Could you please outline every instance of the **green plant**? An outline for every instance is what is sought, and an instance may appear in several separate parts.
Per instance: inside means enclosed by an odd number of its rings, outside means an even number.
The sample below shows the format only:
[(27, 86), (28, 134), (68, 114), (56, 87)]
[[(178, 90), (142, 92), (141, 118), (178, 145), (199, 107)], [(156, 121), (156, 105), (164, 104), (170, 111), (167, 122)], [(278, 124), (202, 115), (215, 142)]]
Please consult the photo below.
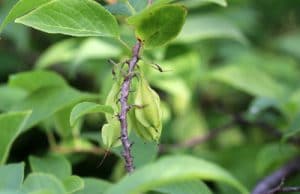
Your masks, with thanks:
[[(294, 59), (253, 49), (248, 42), (259, 42), (272, 33), (265, 31), (258, 33), (252, 32), (257, 28), (255, 11), (260, 12), (250, 1), (237, 2), (233, 0), (227, 9), (218, 6), (227, 6), (226, 0), (123, 0), (115, 1), (77, 0), (20, 0), (12, 2), (6, 1), (0, 13), (5, 13), (0, 28), (0, 32), (4, 31), (4, 36), (21, 43), (16, 47), (24, 56), (38, 48), (42, 51), (45, 47), (36, 40), (31, 46), (25, 44), (27, 28), (21, 25), (12, 25), (12, 21), (36, 29), (31, 32), (49, 38), (49, 42), (58, 42), (42, 52), (29, 71), (14, 73), (0, 88), (0, 185), (0, 194), (10, 193), (23, 194), (42, 194), (139, 193), (225, 193), (248, 193), (249, 188), (256, 194), (276, 188), (274, 192), (285, 191), (281, 186), (277, 187), (282, 178), (299, 169), (297, 158), (278, 171), (284, 174), (278, 178), (272, 174), (255, 187), (256, 181), (298, 155), (299, 112), (298, 69), (294, 60), (298, 56), (297, 49), (298, 34), (280, 38), (272, 46)], [(14, 143), (23, 145), (24, 136), (32, 132), (38, 134), (41, 130), (50, 146), (39, 152), (31, 152), (19, 160), (9, 155)], [(95, 154), (101, 170), (106, 169), (105, 160), (118, 161), (108, 167), (114, 168), (113, 173), (100, 173), (111, 176), (110, 181), (86, 177), (85, 170), (72, 172), (72, 168), (84, 160), (90, 160)], [(290, 128), (286, 131), (276, 130), (287, 123)], [(256, 128), (262, 128), (271, 132), (266, 134)], [(276, 141), (268, 141), (273, 133)], [(255, 173), (253, 159), (258, 164)], [(276, 17), (270, 13), (275, 26)], [(265, 4), (260, 2), (263, 14)], [(87, 128), (97, 128), (89, 133)], [(217, 126), (216, 130), (207, 129)], [(170, 155), (156, 158), (167, 153)], [(97, 170), (96, 166), (92, 166), (93, 171)], [(286, 80), (282, 84), (277, 80)], [(222, 113), (215, 113), (220, 108)], [(205, 146), (197, 146), (205, 142)]]

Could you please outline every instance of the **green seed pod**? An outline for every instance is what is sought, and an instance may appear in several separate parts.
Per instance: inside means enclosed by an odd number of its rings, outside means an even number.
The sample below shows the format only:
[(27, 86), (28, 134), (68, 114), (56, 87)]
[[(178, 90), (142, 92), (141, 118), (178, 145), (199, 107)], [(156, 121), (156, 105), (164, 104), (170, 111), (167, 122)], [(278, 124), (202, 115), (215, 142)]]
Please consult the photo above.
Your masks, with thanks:
[(139, 123), (141, 125), (146, 129), (146, 133), (144, 130), (140, 132), (140, 129), (137, 129), (139, 134), (143, 132), (144, 136), (149, 136), (146, 134), (150, 134), (150, 138), (143, 138), (145, 139), (149, 139), (158, 140), (159, 137), (161, 133), (162, 125), (162, 114), (160, 106), (160, 99), (157, 93), (153, 90), (151, 88), (147, 81), (143, 78), (142, 77), (138, 84), (137, 91), (135, 99), (135, 105), (138, 105), (143, 107), (141, 108), (136, 108), (135, 111), (135, 115), (136, 119)]
[(151, 130), (149, 130), (142, 125), (137, 120), (134, 112), (129, 112), (128, 117), (128, 128), (131, 129), (136, 132), (138, 136), (147, 141), (156, 141), (159, 139), (159, 135), (155, 130), (155, 133), (150, 133)]
[(121, 145), (120, 136), (120, 124), (119, 120), (115, 117), (109, 121), (109, 123), (103, 125), (101, 133), (102, 137), (102, 139), (104, 146), (108, 149), (113, 148), (111, 147), (116, 147)]
[(105, 105), (108, 105), (112, 107), (114, 111), (114, 113), (113, 115), (109, 114), (105, 114), (106, 119), (109, 123), (112, 120), (119, 111), (119, 108), (117, 103), (118, 103), (119, 92), (120, 90), (120, 86), (118, 82), (115, 82), (112, 87), (109, 93), (108, 94), (107, 99), (106, 97)]

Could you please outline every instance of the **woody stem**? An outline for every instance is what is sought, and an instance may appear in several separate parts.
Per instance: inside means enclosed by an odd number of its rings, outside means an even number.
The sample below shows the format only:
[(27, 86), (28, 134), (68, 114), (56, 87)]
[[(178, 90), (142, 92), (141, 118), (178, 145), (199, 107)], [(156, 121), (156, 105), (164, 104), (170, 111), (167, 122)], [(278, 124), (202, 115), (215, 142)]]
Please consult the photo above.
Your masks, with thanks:
[(127, 76), (125, 76), (121, 87), (121, 94), (120, 98), (121, 110), (119, 114), (119, 119), (121, 126), (121, 139), (123, 148), (123, 152), (122, 154), (125, 161), (125, 166), (128, 173), (130, 173), (134, 171), (133, 158), (131, 152), (131, 143), (128, 136), (128, 129), (127, 114), (129, 110), (128, 99), (130, 91), (131, 86), (131, 82), (134, 75), (134, 70), (140, 58), (140, 53), (142, 45), (142, 43), (139, 39), (132, 50), (132, 56), (128, 63), (128, 67)]

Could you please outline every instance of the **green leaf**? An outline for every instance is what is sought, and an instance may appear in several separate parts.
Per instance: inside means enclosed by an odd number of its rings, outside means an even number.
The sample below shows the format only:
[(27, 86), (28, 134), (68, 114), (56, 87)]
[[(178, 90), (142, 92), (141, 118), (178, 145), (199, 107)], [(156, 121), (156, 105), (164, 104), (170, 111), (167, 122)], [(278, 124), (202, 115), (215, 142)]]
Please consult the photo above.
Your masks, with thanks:
[[(186, 6), (187, 4), (189, 7), (193, 7), (197, 5), (198, 6), (204, 5), (210, 3), (214, 3), (218, 4), (222, 6), (227, 6), (227, 2), (224, 0), (179, 0), (179, 2)], [(154, 0), (153, 3), (153, 5), (159, 4), (163, 4), (170, 3), (175, 1), (177, 0)]]
[[(129, 139), (133, 142), (134, 142), (134, 146), (132, 146), (132, 155), (134, 159), (134, 164), (136, 169), (138, 169), (154, 161), (156, 158), (158, 154), (158, 150), (159, 148), (156, 142), (146, 142), (135, 133), (130, 133)], [(122, 157), (121, 153), (123, 148), (120, 146), (119, 146), (122, 143), (119, 140), (119, 144), (118, 147), (113, 148), (112, 151), (117, 155), (119, 155), (119, 157)], [(120, 135), (120, 131), (118, 135), (119, 137)]]
[(203, 182), (199, 181), (186, 181), (182, 182), (176, 182), (172, 184), (161, 187), (157, 189), (154, 190), (157, 191), (168, 194), (208, 194), (212, 194), (212, 193), (208, 187)]
[(12, 106), (22, 100), (27, 94), (27, 92), (19, 88), (13, 88), (6, 85), (1, 85), (0, 88), (0, 110), (2, 111), (6, 111), (10, 110)]
[(24, 175), (24, 163), (20, 163), (16, 164), (11, 164), (3, 166), (0, 166), (0, 191), (11, 190), (19, 190), (23, 181)]
[(94, 113), (104, 113), (113, 114), (114, 112), (112, 108), (112, 107), (95, 103), (89, 102), (83, 102), (78, 104), (72, 109), (70, 117), (70, 122), (71, 126), (74, 126), (76, 122), (76, 121), (87, 114)]
[(63, 184), (65, 188), (68, 193), (73, 193), (77, 191), (81, 190), (85, 187), (84, 182), (85, 181), (78, 176), (70, 176), (68, 177), (63, 180)]
[(73, 104), (69, 106), (64, 108), (61, 110), (55, 113), (54, 118), (55, 125), (55, 129), (60, 136), (61, 137), (67, 139), (71, 137), (74, 135), (78, 134), (80, 126), (81, 123), (80, 122), (77, 129), (77, 126), (73, 127), (71, 127), (69, 120), (71, 111), (75, 104)]
[(31, 113), (27, 111), (28, 112), (13, 112), (4, 114), (0, 114), (0, 134), (1, 132), (0, 141), (0, 165), (5, 163), (7, 159), (9, 152), (13, 142), (21, 132), (28, 118)]
[(229, 21), (225, 19), (218, 16), (210, 15), (196, 15), (187, 18), (186, 22), (183, 27), (182, 31), (179, 35), (177, 39), (178, 41), (183, 42), (187, 42), (187, 43), (204, 40), (207, 39), (214, 39), (218, 38), (225, 39), (230, 39), (235, 40), (244, 44), (247, 44), (247, 40), (240, 30), (233, 24)]
[(192, 8), (197, 7), (211, 3), (214, 3), (222, 6), (225, 7), (227, 6), (227, 2), (224, 0), (183, 0), (182, 3), (189, 8)]
[[(225, 7), (226, 5), (227, 7), (227, 3), (226, 0), (182, 0), (179, 2), (186, 6), (190, 8), (192, 8), (204, 5), (211, 3), (214, 3)], [(158, 4), (164, 4), (176, 1), (174, 0), (154, 0), (153, 5)]]
[(256, 168), (259, 175), (263, 176), (274, 170), (291, 159), (297, 155), (297, 148), (293, 147), (292, 145), (284, 144), (277, 144), (273, 143), (275, 144), (268, 144), (263, 147), (259, 152), (257, 156), (256, 163)]
[(267, 109), (272, 107), (274, 108), (278, 108), (279, 110), (279, 102), (274, 99), (272, 99), (264, 97), (257, 97), (259, 98), (255, 98), (251, 103), (248, 110), (249, 113), (254, 115), (258, 114)]
[(146, 142), (144, 141), (134, 133), (131, 133), (130, 136), (130, 141), (131, 139), (133, 143), (134, 141), (134, 145), (132, 148), (132, 156), (133, 154), (135, 168), (137, 169), (150, 163), (154, 161), (158, 154), (158, 151), (159, 147), (158, 147), (156, 142)]
[(174, 76), (167, 79), (158, 78), (158, 79), (153, 80), (152, 84), (161, 89), (170, 95), (172, 99), (172, 104), (176, 113), (184, 113), (187, 109), (189, 105), (191, 102), (191, 92), (187, 85), (183, 80), (179, 78)]
[(41, 189), (43, 190), (33, 191), (35, 192), (30, 192), (30, 194), (55, 194), (54, 191), (49, 190), (45, 189)]
[(81, 63), (84, 61), (91, 59), (105, 59), (115, 57), (119, 57), (122, 51), (121, 50), (116, 44), (113, 44), (109, 42), (101, 40), (102, 39), (91, 37), (93, 38), (88, 38), (81, 43), (76, 54), (73, 61), (76, 64)]
[(26, 194), (20, 191), (0, 191), (0, 194)]
[(230, 185), (240, 191), (241, 193), (246, 194), (248, 193), (247, 189), (240, 184), (240, 183), (224, 170), (216, 165), (206, 161), (188, 156), (177, 156), (171, 156), (163, 158), (154, 163), (137, 170), (129, 176), (127, 176), (119, 182), (111, 187), (105, 194), (117, 194), (121, 193), (126, 194), (135, 194), (154, 189), (164, 185), (169, 184), (180, 181), (200, 179), (214, 181), (218, 181), (226, 183)]
[[(193, 89), (196, 87), (196, 83), (200, 80), (199, 79), (200, 76), (201, 78), (204, 73), (203, 69), (201, 70), (203, 67), (200, 68), (199, 65), (201, 62), (200, 58), (199, 53), (195, 52), (189, 52), (182, 54), (182, 51), (181, 54), (173, 57), (170, 59), (161, 62), (159, 63), (163, 66), (162, 68), (168, 72), (162, 76), (161, 73), (151, 71), (156, 76), (152, 77), (154, 78), (150, 77), (150, 83), (152, 83), (152, 79), (154, 81), (158, 79), (161, 80), (165, 80), (170, 79), (181, 80), (185, 83), (186, 83), (188, 87), (187, 88)], [(170, 84), (173, 81), (169, 80)], [(183, 95), (185, 94), (180, 94)]]
[(126, 16), (130, 16), (132, 14), (130, 9), (126, 3), (122, 2), (117, 2), (119, 3), (115, 3), (110, 5), (108, 5), (104, 7), (114, 15)]
[(29, 49), (30, 49), (30, 34), (29, 29), (24, 26), (20, 25), (7, 25), (13, 20), (9, 21), (3, 21), (6, 20), (5, 16), (9, 15), (9, 13), (13, 7), (18, 1), (16, 0), (12, 0), (10, 1), (6, 1), (1, 4), (0, 13), (0, 24), (1, 24), (0, 28), (0, 33), (2, 33), (0, 36), (3, 37), (10, 39), (15, 45), (16, 49), (19, 51), (24, 52)]
[(22, 190), (29, 193), (34, 192), (48, 192), (54, 194), (67, 194), (66, 190), (64, 188), (63, 184), (54, 176), (49, 174), (41, 173), (31, 173), (25, 180), (22, 187)]
[(25, 130), (35, 125), (53, 115), (64, 108), (69, 106), (72, 104), (77, 103), (81, 101), (96, 98), (90, 94), (80, 92), (71, 88), (67, 87), (45, 87), (35, 91), (30, 95), (13, 107), (13, 110), (32, 110), (32, 114), (27, 123), (26, 122)]
[(155, 6), (165, 4), (170, 3), (176, 0), (153, 0), (152, 6)]
[[(15, 49), (20, 52), (24, 52), (29, 49), (30, 49), (30, 36), (29, 29), (24, 26), (20, 25), (9, 25), (4, 30), (5, 24), (1, 23), (4, 21), (5, 17), (9, 12), (13, 6), (17, 1), (18, 0), (12, 0), (10, 1), (4, 1), (6, 2), (0, 1), (2, 2), (0, 8), (0, 29), (1, 27), (0, 33), (0, 37), (2, 38), (1, 42), (3, 42), (3, 39), (7, 40), (7, 39), (11, 41), (10, 43), (14, 45)], [(1, 59), (4, 59), (8, 57), (12, 54), (8, 49), (3, 49), (1, 52)], [(8, 70), (6, 66), (7, 64), (6, 65), (2, 65), (1, 70)], [(20, 57), (20, 56), (16, 57), (11, 60), (14, 60)], [(1, 72), (1, 75), (3, 75), (3, 72)], [(8, 56), (5, 54), (9, 54)], [(16, 65), (18, 64), (13, 64)]]
[(188, 115), (186, 111), (186, 113), (179, 113), (180, 116), (177, 116), (176, 119), (172, 120), (172, 122), (170, 125), (171, 130), (168, 131), (168, 137), (172, 138), (173, 141), (180, 142), (185, 142), (197, 136), (199, 137), (201, 136), (205, 136), (208, 132), (206, 120), (202, 112), (200, 111), (196, 111), (193, 109), (187, 109), (189, 110)]
[(50, 67), (51, 65), (63, 63), (71, 61), (73, 59), (77, 52), (79, 44), (82, 42), (77, 39), (74, 38), (61, 41), (51, 46), (44, 52), (41, 55), (38, 59), (35, 65), (35, 67), (39, 69)]
[(147, 7), (148, 1), (146, 0), (128, 0), (129, 4), (133, 7), (136, 12), (140, 12), (141, 11)]
[(67, 86), (66, 82), (62, 77), (55, 73), (50, 71), (30, 71), (28, 72), (24, 72), (16, 74), (13, 75), (9, 77), (9, 86), (23, 89), (29, 92), (32, 92), (39, 89), (44, 87), (59, 86)]
[(290, 119), (294, 119), (300, 111), (300, 89), (293, 91), (291, 95), (289, 97), (288, 101), (284, 105), (284, 109), (288, 114)]
[(276, 40), (275, 41), (275, 47), (276, 47), (280, 50), (291, 55), (300, 59), (300, 32), (295, 32), (287, 34), (281, 36)]
[(16, 19), (16, 23), (20, 23), (48, 33), (59, 33), (74, 36), (97, 36), (118, 37), (119, 33), (118, 24), (115, 17), (112, 15), (104, 8), (98, 3), (92, 0), (53, 0), (39, 7), (26, 15)]
[(85, 61), (95, 59), (104, 59), (121, 56), (120, 55), (122, 51), (119, 46), (111, 43), (107, 41), (101, 40), (100, 38), (92, 38), (88, 38), (83, 40), (81, 39), (70, 39), (64, 40), (53, 45), (44, 52), (40, 57), (34, 66), (39, 69), (44, 68), (48, 68), (53, 65), (61, 64), (65, 64), (65, 63), (73, 65), (77, 65)]
[(157, 5), (169, 3), (176, 1), (174, 0), (153, 0), (153, 4), (151, 5)]
[(72, 172), (71, 171), (71, 166), (67, 160), (63, 157), (61, 156), (52, 155), (42, 158), (40, 158), (32, 156), (29, 157), (29, 160), (32, 172), (39, 172), (53, 175), (62, 180), (70, 176), (71, 176)]
[(275, 99), (279, 99), (284, 96), (285, 92), (285, 88), (279, 83), (270, 76), (264, 72), (259, 70), (255, 67), (248, 65), (227, 65), (229, 66), (222, 67), (212, 72), (210, 76), (211, 79), (219, 81), (229, 85), (235, 88), (243, 91), (252, 95), (262, 97), (267, 97)]
[(161, 6), (152, 6), (139, 14), (133, 16), (128, 18), (128, 23), (134, 26), (136, 30), (137, 37), (143, 41), (145, 46), (149, 48), (154, 47), (161, 46), (167, 43), (176, 37), (179, 33), (184, 23), (187, 12), (183, 6), (179, 5), (163, 5)]
[(76, 192), (73, 194), (104, 194), (107, 189), (111, 186), (111, 183), (107, 182), (103, 180), (92, 178), (84, 178), (84, 189)]
[(33, 0), (35, 1), (29, 0), (19, 0), (14, 6), (11, 10), (7, 16), (3, 21), (1, 24), (0, 29), (0, 34), (1, 32), (7, 24), (13, 21), (17, 18), (24, 15), (29, 12), (33, 10), (43, 4), (47, 3), (50, 0)]
[(300, 113), (296, 114), (295, 118), (293, 118), (289, 127), (284, 133), (282, 139), (283, 141), (287, 141), (290, 138), (294, 136), (295, 136), (300, 133)]

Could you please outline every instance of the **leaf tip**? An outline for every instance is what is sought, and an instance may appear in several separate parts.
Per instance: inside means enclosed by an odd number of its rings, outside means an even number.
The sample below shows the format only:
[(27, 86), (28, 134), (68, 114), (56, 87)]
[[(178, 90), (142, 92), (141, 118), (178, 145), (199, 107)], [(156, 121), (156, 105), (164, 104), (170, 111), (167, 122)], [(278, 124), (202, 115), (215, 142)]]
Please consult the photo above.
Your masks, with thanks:
[(225, 0), (219, 4), (222, 6), (225, 7), (229, 6), (228, 5), (227, 1), (225, 1)]

